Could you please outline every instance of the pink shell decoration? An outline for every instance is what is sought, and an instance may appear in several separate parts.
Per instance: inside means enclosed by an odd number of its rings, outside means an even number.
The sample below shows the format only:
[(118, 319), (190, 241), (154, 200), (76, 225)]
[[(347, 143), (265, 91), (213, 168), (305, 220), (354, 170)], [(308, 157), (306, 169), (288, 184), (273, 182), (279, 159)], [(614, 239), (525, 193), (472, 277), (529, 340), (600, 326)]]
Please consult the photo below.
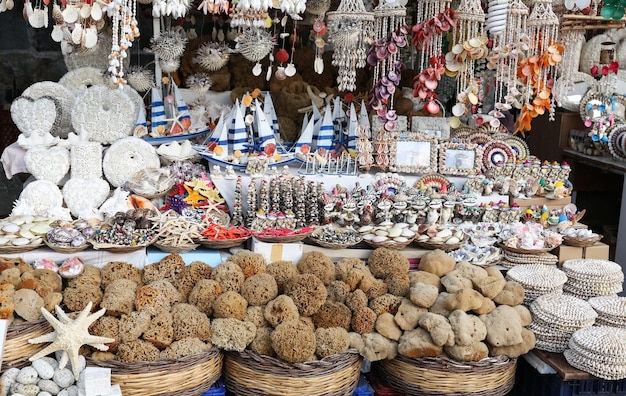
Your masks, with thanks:
[(58, 272), (61, 277), (66, 278), (73, 278), (79, 275), (83, 272), (84, 268), (84, 263), (79, 257), (75, 256), (70, 258), (65, 259), (59, 268)]

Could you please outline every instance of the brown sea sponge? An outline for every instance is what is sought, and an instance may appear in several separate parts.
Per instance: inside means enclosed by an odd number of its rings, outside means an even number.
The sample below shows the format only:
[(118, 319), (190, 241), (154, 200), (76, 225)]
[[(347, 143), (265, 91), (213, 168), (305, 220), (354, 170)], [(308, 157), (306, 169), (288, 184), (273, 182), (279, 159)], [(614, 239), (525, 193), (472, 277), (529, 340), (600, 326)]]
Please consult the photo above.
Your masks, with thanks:
[(248, 304), (245, 298), (239, 293), (232, 291), (226, 291), (216, 297), (213, 306), (213, 316), (216, 318), (234, 318), (242, 321), (246, 313)]
[(210, 350), (212, 346), (201, 340), (197, 338), (193, 337), (189, 337), (184, 339), (172, 342), (167, 348), (160, 352), (160, 358), (166, 358), (175, 359), (202, 353)]
[(388, 292), (388, 287), (384, 280), (375, 278), (372, 276), (365, 275), (360, 281), (359, 288), (364, 291), (369, 300), (384, 295)]
[(325, 285), (329, 285), (335, 278), (335, 266), (332, 260), (327, 256), (325, 254), (318, 251), (312, 251), (304, 254), (297, 264), (297, 268), (301, 274), (312, 274), (318, 277)]
[(270, 301), (266, 306), (264, 312), (264, 317), (271, 326), (276, 327), (281, 323), (288, 320), (295, 320), (299, 318), (299, 314), (298, 309), (292, 298), (286, 295), (278, 295), (275, 299)]
[(50, 312), (54, 311), (54, 310), (57, 305), (61, 305), (62, 301), (63, 301), (63, 297), (62, 293), (58, 292), (53, 292), (49, 294), (44, 298), (44, 308)]
[(347, 297), (350, 292), (349, 286), (344, 282), (340, 280), (333, 280), (330, 284), (326, 286), (327, 290), (327, 299), (333, 301), (345, 303)]
[(366, 307), (357, 310), (353, 312), (351, 322), (352, 331), (362, 334), (369, 333), (374, 330), (377, 317), (377, 314), (370, 308)]
[(283, 293), (286, 285), (288, 281), (299, 274), (297, 267), (295, 266), (293, 262), (284, 260), (279, 260), (281, 261), (276, 261), (269, 264), (266, 271), (269, 274), (273, 276), (276, 282), (279, 294)]
[(316, 341), (315, 332), (308, 326), (299, 320), (290, 320), (279, 324), (271, 334), (272, 347), (279, 358), (292, 363), (303, 362), (310, 358), (315, 352), (316, 348)]
[(425, 271), (436, 275), (441, 277), (453, 270), (456, 264), (455, 259), (442, 250), (438, 249), (435, 249), (422, 256), (418, 266), (419, 270)]
[(138, 285), (142, 284), (142, 271), (130, 263), (119, 261), (115, 261), (105, 264), (101, 271), (101, 283), (103, 288), (105, 288), (112, 282), (118, 279), (126, 279), (134, 282)]
[(218, 348), (228, 351), (236, 351), (241, 352), (255, 339), (257, 329), (255, 325), (250, 322), (241, 321), (234, 318), (217, 318), (212, 320), (211, 325), (211, 342)]
[(99, 336), (103, 337), (112, 338), (116, 340), (114, 342), (105, 344), (108, 348), (107, 351), (110, 352), (115, 353), (121, 340), (119, 328), (119, 324), (120, 322), (118, 318), (111, 316), (104, 315), (97, 319), (89, 328), (89, 333), (95, 336)]
[(0, 257), (0, 273), (6, 269), (12, 268), (16, 268), (20, 269), (20, 273), (26, 272), (28, 271), (32, 271), (32, 267), (25, 261), (21, 258), (17, 257), (13, 258), (14, 257)]
[(256, 274), (265, 273), (267, 268), (267, 263), (263, 255), (259, 253), (255, 253), (248, 250), (239, 250), (237, 253), (229, 257), (228, 261), (234, 262), (236, 264), (240, 267), (246, 279), (247, 278)]
[(120, 361), (126, 363), (131, 363), (157, 360), (160, 356), (160, 352), (158, 348), (149, 342), (139, 339), (131, 341), (119, 344), (117, 355)]
[(167, 280), (157, 280), (150, 283), (149, 285), (157, 289), (161, 293), (167, 297), (171, 305), (181, 302), (183, 300), (180, 292), (176, 288), (173, 283)]
[(124, 278), (120, 278), (112, 281), (107, 284), (100, 306), (107, 309), (106, 314), (114, 316), (120, 316), (123, 314), (128, 314), (134, 310), (135, 293), (138, 285), (135, 281)]
[(181, 255), (176, 253), (172, 253), (162, 258), (159, 262), (158, 262), (147, 265), (144, 267), (143, 276), (143, 283), (149, 283), (158, 280), (167, 280), (173, 283), (178, 279), (179, 275), (183, 270), (185, 266), (185, 262)]
[(202, 312), (209, 316), (213, 315), (213, 305), (217, 297), (222, 293), (222, 289), (220, 285), (217, 281), (209, 279), (201, 279), (196, 284), (189, 294), (188, 297), (188, 303), (194, 305)]
[(191, 291), (197, 282), (203, 279), (210, 279), (212, 268), (210, 265), (200, 261), (194, 261), (187, 266), (185, 266), (174, 283), (174, 285), (181, 295), (181, 299), (180, 302), (187, 302), (188, 296)]
[(344, 258), (338, 261), (335, 267), (335, 278), (342, 281), (346, 282), (349, 274), (353, 269), (357, 269), (362, 271), (371, 275), (371, 274), (365, 262), (358, 258)]
[(126, 315), (122, 315), (120, 319), (119, 325), (120, 337), (122, 342), (128, 342), (137, 339), (147, 330), (150, 325), (151, 319), (151, 315), (145, 311), (134, 311)]
[(249, 349), (259, 354), (269, 356), (274, 356), (276, 355), (271, 345), (271, 333), (273, 332), (273, 328), (265, 326), (266, 327), (257, 327), (256, 335), (253, 341), (249, 344)]
[(244, 282), (241, 289), (241, 294), (247, 301), (249, 305), (258, 306), (264, 305), (278, 295), (278, 289), (276, 281), (272, 275), (265, 273), (260, 273), (248, 277)]
[(350, 345), (350, 341), (348, 332), (345, 328), (339, 327), (331, 327), (329, 328), (319, 328), (315, 330), (316, 347), (315, 352), (316, 356), (320, 359), (330, 355), (342, 353), (348, 349)]
[(167, 296), (151, 285), (144, 285), (139, 287), (138, 287), (135, 293), (135, 298), (134, 303), (137, 311), (144, 311), (151, 316), (163, 310), (169, 310), (171, 308), (171, 304)]
[(169, 346), (173, 341), (173, 315), (168, 311), (164, 310), (153, 317), (148, 328), (143, 334), (142, 338), (151, 343), (161, 350)]
[(318, 311), (314, 314), (311, 317), (316, 328), (325, 328), (340, 327), (346, 330), (346, 331), (350, 329), (350, 325), (352, 314), (351, 310), (346, 305), (342, 303), (331, 301), (326, 301)]
[(51, 288), (53, 292), (62, 292), (62, 279), (58, 273), (48, 269), (37, 269), (31, 272), (35, 279), (39, 279), (46, 284)]
[(102, 279), (101, 270), (97, 267), (90, 265), (85, 265), (83, 271), (81, 274), (74, 278), (67, 280), (67, 287), (78, 287), (88, 285), (94, 285), (100, 287), (102, 283)]
[(300, 274), (292, 279), (289, 283), (286, 289), (286, 294), (291, 297), (299, 311), (300, 315), (307, 316), (313, 315), (324, 303), (327, 295), (327, 291), (322, 281), (313, 274)]
[(363, 308), (366, 308), (368, 304), (368, 299), (365, 293), (362, 290), (358, 289), (348, 294), (346, 300), (346, 305), (353, 311)]
[(213, 269), (211, 274), (211, 278), (219, 283), (223, 292), (228, 291), (232, 291), (239, 292), (245, 279), (244, 273), (236, 263), (231, 261), (225, 261)]
[(413, 303), (409, 298), (403, 298), (402, 301), (394, 318), (398, 326), (403, 330), (407, 331), (412, 330), (417, 326), (420, 316), (425, 313), (428, 312), (426, 308), (419, 307)]
[(375, 326), (376, 331), (387, 338), (392, 340), (397, 341), (403, 332), (402, 330), (395, 321), (394, 315), (388, 313), (384, 313), (378, 316)]
[(83, 310), (90, 300), (93, 304), (92, 309), (95, 309), (100, 306), (104, 294), (99, 286), (86, 284), (85, 286), (77, 287), (66, 287), (63, 291), (63, 300), (66, 307), (71, 311), (79, 312)]
[(48, 294), (53, 292), (53, 289), (49, 285), (42, 281), (38, 279), (34, 278), (29, 278), (21, 281), (15, 288), (15, 290), (25, 289), (29, 289), (35, 291), (41, 298), (45, 298)]
[(406, 274), (409, 269), (409, 261), (400, 251), (386, 248), (376, 248), (371, 254), (368, 260), (368, 265), (371, 272), (376, 278), (384, 279), (393, 274)]
[(260, 306), (248, 306), (246, 311), (246, 315), (244, 316), (243, 320), (253, 323), (257, 328), (266, 327), (270, 325), (265, 318), (264, 313), (266, 305)]
[(420, 327), (419, 327), (414, 330), (405, 332), (400, 338), (398, 344), (398, 353), (409, 358), (432, 357), (438, 356), (442, 353), (443, 349), (442, 347), (434, 343), (428, 331)]
[(369, 303), (369, 307), (378, 315), (379, 315), (385, 312), (388, 312), (395, 315), (400, 304), (403, 298), (390, 294), (386, 294), (379, 297), (372, 299)]
[(211, 339), (210, 322), (209, 318), (196, 307), (192, 305), (184, 303), (180, 303), (173, 306), (171, 310), (173, 321), (173, 334), (174, 340), (180, 340), (189, 337), (196, 337), (203, 341), (207, 341)]
[(410, 281), (407, 273), (402, 274), (393, 274), (387, 277), (384, 281), (388, 288), (388, 293), (398, 296), (402, 297), (406, 296), (409, 292), (410, 286)]

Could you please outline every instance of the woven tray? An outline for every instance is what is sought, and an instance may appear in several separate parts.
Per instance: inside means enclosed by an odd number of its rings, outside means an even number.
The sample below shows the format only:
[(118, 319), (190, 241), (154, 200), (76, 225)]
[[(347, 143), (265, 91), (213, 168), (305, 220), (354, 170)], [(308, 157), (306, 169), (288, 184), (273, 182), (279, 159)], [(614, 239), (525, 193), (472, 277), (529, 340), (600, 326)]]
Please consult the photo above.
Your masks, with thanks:
[(149, 362), (126, 363), (111, 360), (103, 361), (88, 359), (88, 365), (111, 369), (111, 383), (120, 385), (122, 392), (124, 396), (194, 396), (201, 395), (209, 389), (220, 378), (222, 370), (223, 354), (217, 348), (213, 348), (207, 352), (200, 354), (192, 355), (177, 359), (161, 359)]
[(235, 247), (240, 245), (247, 241), (251, 237), (249, 236), (240, 238), (224, 239), (220, 240), (214, 239), (198, 239), (197, 242), (201, 245), (208, 248), (213, 249), (227, 249)]
[(306, 240), (310, 241), (314, 244), (329, 249), (342, 249), (349, 248), (353, 246), (357, 245), (363, 241), (361, 240), (360, 240), (356, 242), (347, 243), (343, 244), (337, 243), (332, 243), (321, 240), (317, 238), (309, 238)]
[(21, 368), (29, 364), (28, 359), (33, 355), (41, 350), (48, 345), (47, 343), (33, 344), (28, 343), (28, 339), (37, 337), (52, 332), (53, 329), (45, 318), (41, 317), (37, 321), (24, 322), (9, 326), (7, 330), (6, 340), (4, 345), (1, 371), (5, 371), (10, 368), (14, 367)]
[(355, 350), (329, 356), (321, 360), (297, 364), (292, 364), (275, 358), (257, 354), (246, 349), (243, 353), (227, 352), (225, 356), (223, 380), (228, 390), (236, 395), (249, 396), (267, 395), (298, 396), (304, 395), (311, 396), (323, 395), (328, 396), (344, 396), (352, 395), (358, 383), (362, 361), (361, 357)]
[(559, 246), (549, 247), (551, 248), (531, 249), (527, 249), (510, 247), (503, 244), (499, 244), (497, 245), (503, 249), (503, 250), (515, 253), (524, 254), (532, 254), (537, 255), (541, 254), (546, 253), (554, 249)]
[(45, 245), (42, 243), (39, 244), (33, 245), (28, 244), (28, 245), (17, 246), (13, 245), (0, 245), (0, 254), (17, 254), (31, 251)]
[(114, 253), (126, 253), (133, 252), (138, 250), (143, 249), (151, 245), (152, 243), (143, 244), (131, 246), (132, 245), (122, 245), (114, 244), (98, 243), (93, 241), (89, 241), (95, 250), (103, 250)]
[(177, 245), (163, 244), (155, 241), (154, 246), (160, 250), (164, 252), (171, 253), (176, 253), (180, 254), (188, 252), (194, 250), (200, 246), (200, 243), (194, 244)]
[(44, 242), (47, 247), (56, 252), (64, 254), (70, 254), (79, 252), (84, 250), (88, 248), (90, 246), (89, 242), (82, 245), (77, 247), (67, 246), (60, 246), (49, 243), (46, 238), (44, 238)]
[(295, 233), (290, 235), (282, 236), (270, 236), (254, 235), (255, 238), (263, 242), (272, 243), (291, 243), (298, 242), (302, 241), (312, 234), (316, 230), (312, 229), (307, 232)]
[(381, 247), (391, 249), (399, 250), (403, 249), (411, 243), (415, 239), (413, 238), (407, 238), (407, 242), (398, 242), (394, 240), (390, 239), (382, 242), (374, 242), (370, 240), (364, 239), (365, 242), (370, 246), (374, 248), (379, 248)]
[(463, 241), (457, 243), (449, 244), (436, 243), (425, 241), (420, 241), (414, 240), (414, 243), (419, 246), (426, 249), (432, 250), (439, 249), (447, 252), (450, 251), (458, 249), (462, 246), (463, 242)]
[(597, 233), (594, 237), (590, 238), (581, 239), (573, 237), (567, 236), (563, 236), (563, 244), (570, 246), (579, 247), (590, 247), (603, 238), (603, 235)]
[(478, 362), (457, 362), (445, 356), (412, 359), (399, 355), (395, 359), (376, 362), (376, 367), (391, 386), (407, 395), (435, 395), (458, 396), (462, 395), (485, 396), (498, 396), (505, 395), (512, 390), (515, 381), (516, 359), (511, 359), (503, 355), (484, 359)]

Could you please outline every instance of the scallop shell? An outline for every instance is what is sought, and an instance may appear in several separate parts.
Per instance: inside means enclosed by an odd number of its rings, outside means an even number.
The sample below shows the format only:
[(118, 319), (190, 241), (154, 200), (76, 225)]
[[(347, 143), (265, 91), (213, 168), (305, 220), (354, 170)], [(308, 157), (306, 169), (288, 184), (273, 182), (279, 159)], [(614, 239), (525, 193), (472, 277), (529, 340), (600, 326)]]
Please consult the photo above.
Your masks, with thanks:
[(0, 237), (0, 245), (5, 245), (9, 243), (10, 241), (10, 239), (6, 237)]
[(402, 229), (396, 227), (392, 227), (394, 228), (389, 229), (388, 234), (389, 237), (394, 238), (399, 237), (402, 233)]
[(377, 230), (375, 232), (376, 237), (377, 236), (387, 236), (390, 234), (386, 231), (381, 229)]
[(433, 236), (435, 237), (430, 238), (429, 242), (436, 243), (441, 243), (445, 240), (443, 238), (438, 236)]
[(394, 237), (394, 241), (398, 242), (399, 243), (404, 243), (408, 241), (408, 239), (404, 237), (400, 236), (395, 238)]
[(438, 237), (442, 239), (444, 239), (452, 236), (452, 231), (449, 229), (445, 229), (438, 232), (437, 231), (436, 237)]
[(415, 236), (415, 234), (412, 230), (408, 229), (403, 229), (401, 235), (403, 237), (407, 238), (411, 238)]
[(420, 235), (417, 239), (417, 241), (421, 242), (425, 242), (429, 241), (430, 237), (428, 235), (424, 234), (422, 235)]
[(454, 236), (453, 236), (449, 238), (444, 242), (447, 244), (455, 244), (460, 242), (460, 239), (458, 237)]
[(27, 238), (16, 238), (12, 240), (11, 243), (16, 246), (22, 246), (30, 244), (31, 240)]
[(388, 240), (389, 238), (387, 236), (379, 235), (377, 236), (376, 236), (370, 241), (377, 243), (383, 242)]

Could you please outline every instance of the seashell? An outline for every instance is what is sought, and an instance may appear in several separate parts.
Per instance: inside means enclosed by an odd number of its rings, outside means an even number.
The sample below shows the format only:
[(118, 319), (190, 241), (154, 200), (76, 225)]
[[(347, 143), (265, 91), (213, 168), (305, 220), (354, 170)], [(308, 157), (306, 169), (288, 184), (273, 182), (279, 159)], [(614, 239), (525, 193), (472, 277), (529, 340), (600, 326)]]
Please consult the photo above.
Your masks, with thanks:
[(422, 235), (420, 235), (417, 239), (417, 241), (422, 242), (426, 242), (430, 240), (430, 237), (428, 235), (424, 234)]
[(361, 237), (365, 240), (372, 240), (377, 236), (373, 234), (366, 234)]
[(445, 240), (443, 238), (438, 236), (433, 236), (435, 237), (430, 238), (429, 242), (436, 243), (441, 243)]
[(379, 225), (383, 227), (391, 227), (395, 224), (393, 222), (389, 220), (384, 220), (386, 221), (381, 222)]
[(79, 13), (80, 17), (84, 19), (88, 18), (91, 14), (91, 6), (87, 3), (82, 3), (81, 8), (80, 6)]
[(395, 227), (403, 229), (408, 228), (409, 224), (404, 222), (400, 222), (402, 223), (397, 223), (396, 222)]
[(9, 243), (10, 241), (10, 239), (6, 237), (0, 237), (0, 245), (5, 245)]
[(460, 242), (460, 239), (455, 236), (452, 236), (444, 241), (446, 242), (444, 243), (449, 244), (455, 244)]
[(366, 225), (361, 227), (360, 227), (358, 231), (360, 233), (366, 233), (372, 230), (373, 230), (374, 227), (371, 225)]
[(24, 238), (31, 239), (35, 237), (35, 235), (31, 233), (29, 229), (31, 227), (22, 227), (19, 232), (19, 236)]
[(452, 236), (452, 231), (449, 229), (444, 229), (438, 232), (437, 231), (436, 237), (438, 237), (444, 239), (445, 239)]
[(408, 229), (416, 233), (418, 233), (418, 231), (420, 227), (420, 225), (414, 224)]
[(51, 270), (55, 272), (58, 272), (58, 267), (54, 260), (47, 258), (44, 258), (40, 259), (36, 259), (32, 264), (33, 268), (36, 269), (47, 269)]
[(438, 230), (436, 226), (429, 226), (431, 227), (427, 227), (426, 231), (425, 229), (425, 234), (430, 237), (433, 237), (437, 235), (438, 231)]
[(4, 235), (4, 238), (6, 238), (10, 240), (11, 242), (14, 239), (18, 238), (18, 235), (14, 234), (8, 234)]
[(399, 243), (404, 243), (408, 242), (408, 239), (402, 236), (400, 236), (395, 238), (394, 237), (394, 241), (398, 242)]
[(78, 19), (79, 15), (76, 9), (77, 8), (72, 5), (68, 5), (62, 13), (64, 21), (67, 23), (74, 23)]
[(379, 235), (377, 236), (376, 236), (370, 241), (377, 243), (383, 242), (388, 240), (389, 238), (387, 236)]
[(97, 43), (98, 39), (98, 34), (96, 29), (95, 26), (90, 26), (90, 27), (84, 30), (83, 38), (82, 39), (82, 43), (84, 47), (89, 49), (95, 47)]
[(459, 238), (459, 240), (463, 239), (464, 235), (463, 231), (461, 230), (456, 230), (453, 235), (458, 238)]
[(396, 227), (392, 227), (394, 228), (389, 229), (388, 234), (389, 237), (394, 238), (399, 237), (402, 233), (402, 229)]
[(83, 272), (84, 268), (84, 263), (80, 258), (75, 256), (71, 258), (66, 259), (59, 268), (58, 272), (61, 277), (68, 278), (73, 278), (79, 275)]
[(19, 246), (24, 246), (30, 244), (31, 240), (26, 238), (21, 238), (14, 238), (11, 242), (12, 245)]
[(91, 18), (96, 21), (98, 21), (102, 19), (103, 14), (102, 9), (99, 3), (98, 2), (94, 2), (91, 8)]
[(14, 223), (10, 223), (2, 227), (2, 231), (6, 233), (15, 233), (19, 232), (21, 228), (20, 227), (18, 224)]
[(30, 240), (29, 244), (32, 245), (39, 245), (43, 243), (43, 238), (38, 236), (36, 236)]
[(377, 230), (376, 230), (374, 234), (377, 236), (387, 236), (390, 234), (386, 231), (381, 229)]
[(411, 238), (415, 236), (415, 232), (409, 229), (403, 229), (401, 235), (402, 237)]

